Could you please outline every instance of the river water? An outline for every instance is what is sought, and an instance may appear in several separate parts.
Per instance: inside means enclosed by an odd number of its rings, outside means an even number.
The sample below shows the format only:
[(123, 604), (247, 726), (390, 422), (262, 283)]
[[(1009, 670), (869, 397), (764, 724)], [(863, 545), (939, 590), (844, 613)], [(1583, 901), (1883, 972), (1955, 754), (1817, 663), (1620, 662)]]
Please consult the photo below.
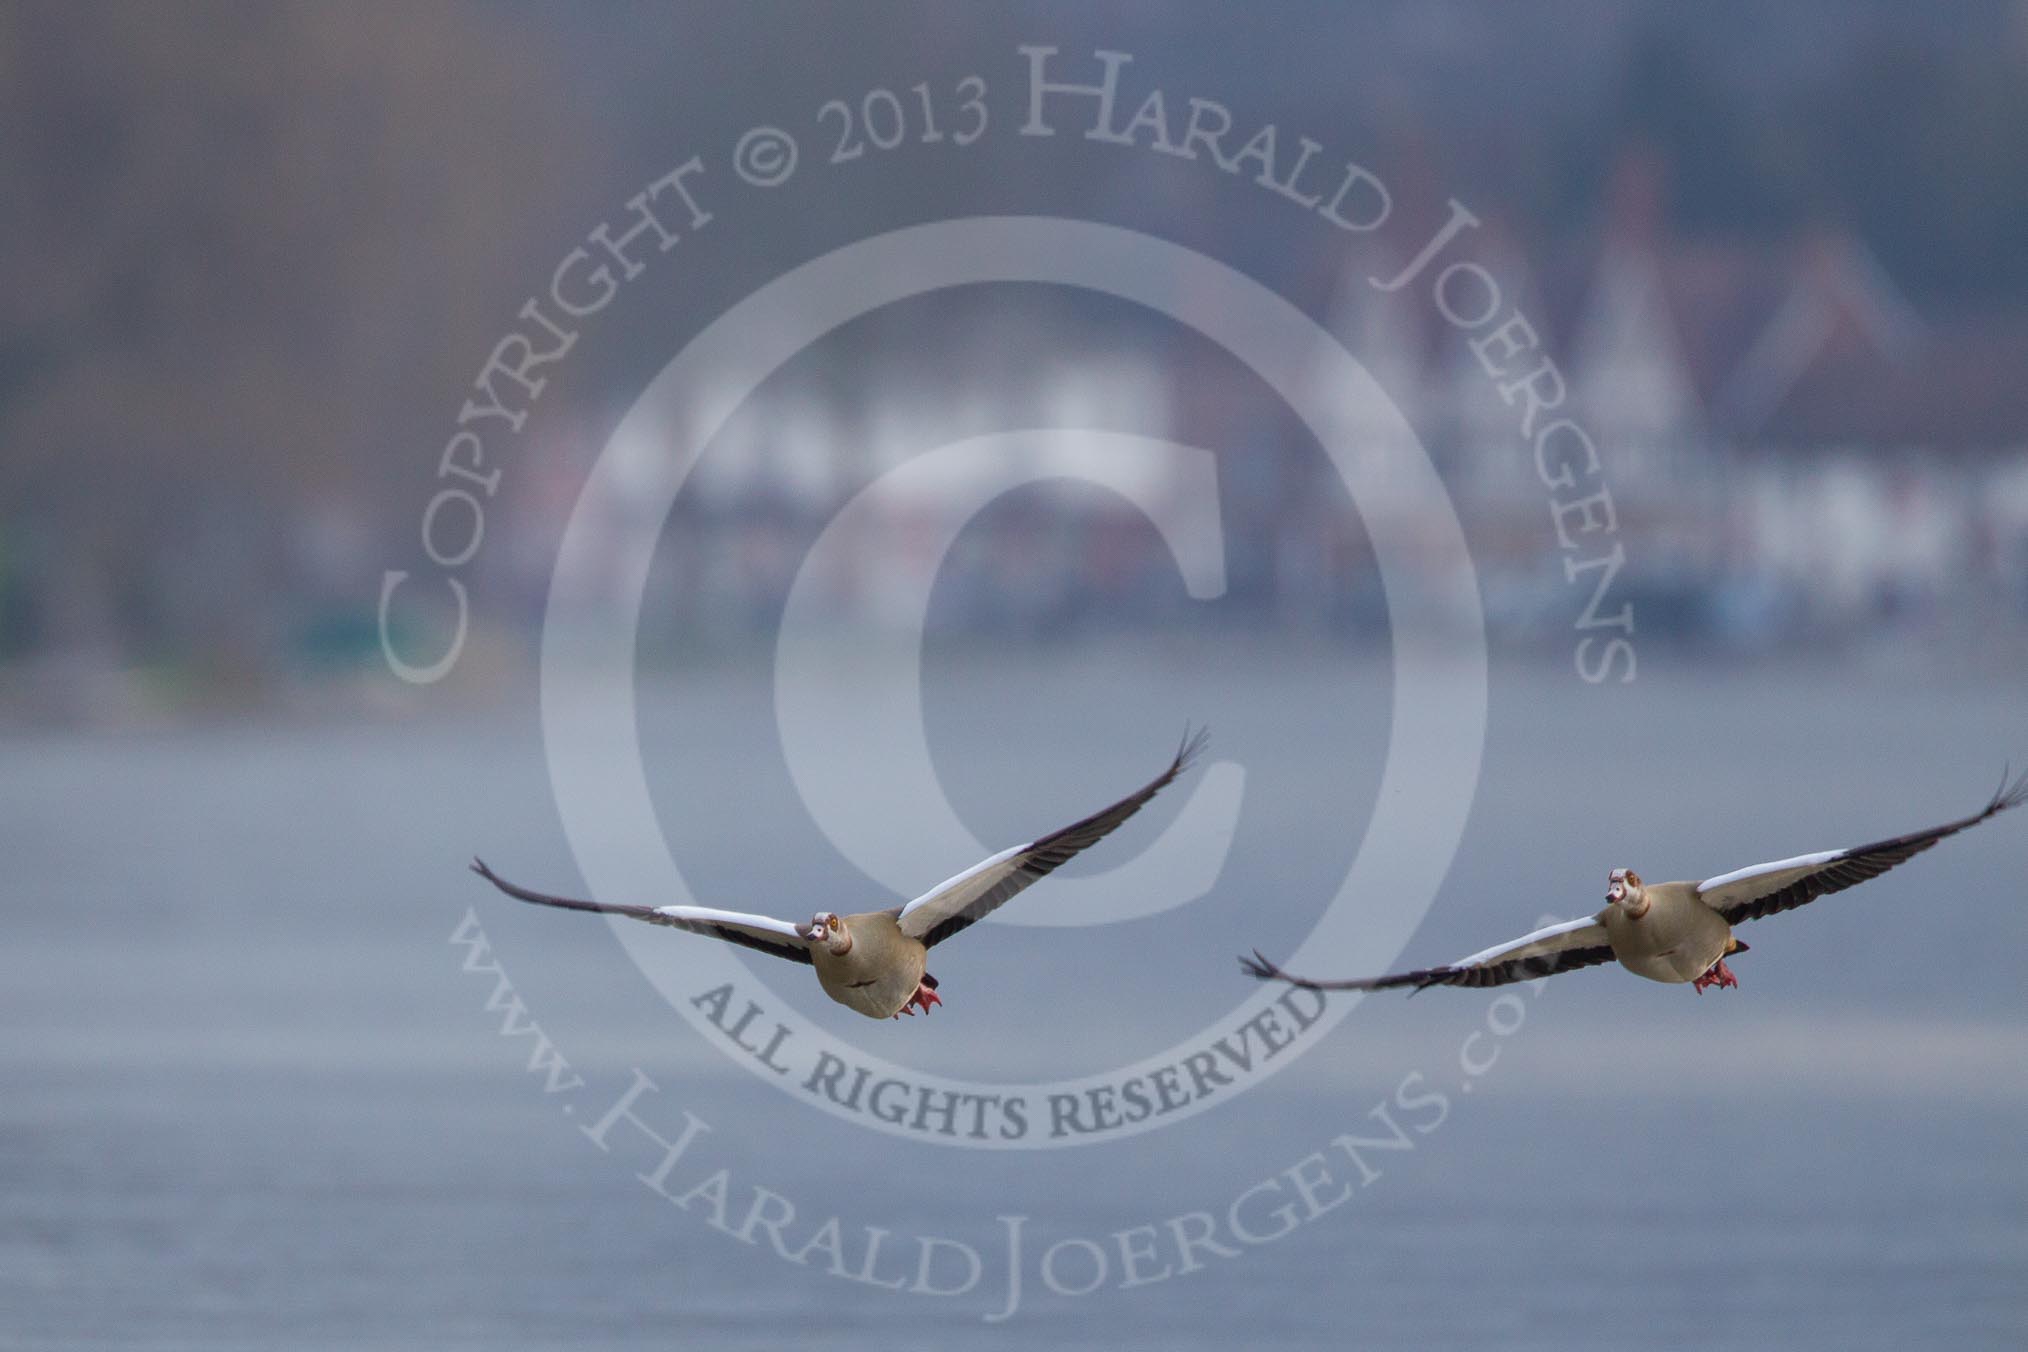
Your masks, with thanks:
[[(462, 871), (474, 851), (536, 887), (581, 889), (550, 791), (533, 695), (467, 707), (452, 697), (377, 721), (269, 717), (151, 731), (15, 733), (0, 761), (0, 1346), (32, 1348), (772, 1347), (820, 1335), (829, 1346), (1226, 1347), (1241, 1338), (1320, 1346), (2020, 1347), (2028, 1338), (2028, 894), (2028, 816), (1987, 825), (1862, 888), (1752, 927), (1739, 989), (1698, 996), (1608, 969), (1561, 976), (1514, 999), (1461, 990), (1365, 1001), (1268, 1079), (1163, 1128), (1062, 1150), (975, 1150), (870, 1131), (752, 1073), (670, 1005), (600, 920), (513, 905)], [(1211, 893), (1155, 916), (1081, 929), (979, 925), (935, 954), (946, 1005), (927, 1018), (875, 1025), (826, 1002), (803, 970), (752, 957), (759, 988), (845, 1044), (917, 1073), (1022, 1082), (1101, 1073), (1172, 1045), (1250, 993), (1232, 955), (1300, 942), (1356, 852), (1389, 746), (1387, 670), (1330, 653), (1214, 651), (935, 658), (923, 718), (958, 814), (994, 847), (1071, 820), (1152, 774), (1187, 718), (1212, 723), (1215, 756), (1246, 768), (1244, 810)], [(2008, 758), (2028, 759), (2028, 706), (2017, 683), (1830, 666), (1673, 670), (1657, 659), (1628, 688), (1592, 688), (1558, 669), (1495, 666), (1483, 773), (1458, 853), (1399, 961), (1438, 962), (1598, 905), (1608, 867), (1686, 878), (1927, 825), (1978, 806)], [(782, 763), (765, 664), (732, 663), (650, 681), (640, 721), (657, 817), (699, 898), (795, 916), (879, 898), (814, 821)], [(1131, 858), (1175, 816), (1174, 790), (1065, 876)], [(569, 1066), (570, 1088), (528, 1069), (534, 1026)], [(680, 967), (703, 939), (649, 930)], [(925, 858), (923, 886), (972, 861)]]

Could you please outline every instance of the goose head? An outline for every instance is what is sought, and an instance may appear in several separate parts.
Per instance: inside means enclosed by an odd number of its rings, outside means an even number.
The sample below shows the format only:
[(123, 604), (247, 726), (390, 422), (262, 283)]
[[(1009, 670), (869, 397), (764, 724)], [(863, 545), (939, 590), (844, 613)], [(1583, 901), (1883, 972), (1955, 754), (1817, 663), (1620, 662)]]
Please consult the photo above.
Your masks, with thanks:
[(1618, 906), (1630, 918), (1638, 918), (1646, 913), (1650, 903), (1645, 894), (1645, 888), (1639, 875), (1631, 868), (1618, 868), (1610, 872), (1606, 898), (1609, 904)]
[(852, 936), (844, 921), (834, 912), (817, 912), (805, 929), (805, 936), (813, 942), (822, 943), (832, 955), (842, 956), (852, 948)]

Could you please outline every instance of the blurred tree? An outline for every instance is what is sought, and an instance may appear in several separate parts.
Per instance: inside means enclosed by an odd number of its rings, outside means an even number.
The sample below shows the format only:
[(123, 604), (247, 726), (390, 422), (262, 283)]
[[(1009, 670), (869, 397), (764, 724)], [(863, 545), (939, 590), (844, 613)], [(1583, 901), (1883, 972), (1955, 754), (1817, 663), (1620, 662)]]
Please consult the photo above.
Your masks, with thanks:
[(1631, 148), (1654, 161), (1666, 187), (1656, 204), (1676, 231), (1693, 235), (1755, 235), (1783, 228), (1797, 217), (1798, 186), (1782, 167), (1792, 153), (1786, 126), (1767, 115), (1766, 98), (1712, 58), (1686, 14), (1675, 12), (1644, 21), (1632, 34), (1618, 72), (1601, 103), (1579, 111), (1561, 130), (1556, 158), (1563, 166), (1561, 191), (1553, 198), (1551, 226), (1558, 231), (1585, 227)]
[[(464, 5), (23, 5), (0, 7), (0, 183), (0, 294), (0, 502), (64, 522), (65, 569), (91, 577), (79, 554), (143, 570), (165, 562), (112, 542), (229, 484), (225, 501), (258, 517), (314, 499), (355, 497), (396, 463), (426, 473), (454, 402), (519, 300), (501, 277), (530, 278), (568, 233), (521, 207), (579, 208), (597, 140), (574, 114), (528, 27), (509, 11)], [(188, 528), (259, 531), (214, 515)]]
[(1805, 107), (1820, 183), (1819, 210), (1846, 221), (1877, 250), (1888, 270), (1907, 288), (1940, 304), (1985, 310), (2020, 307), (2028, 291), (2028, 108), (2028, 38), (2008, 42), (1948, 40), (1930, 31), (1905, 32), (1896, 26), (1874, 36), (1859, 56)]

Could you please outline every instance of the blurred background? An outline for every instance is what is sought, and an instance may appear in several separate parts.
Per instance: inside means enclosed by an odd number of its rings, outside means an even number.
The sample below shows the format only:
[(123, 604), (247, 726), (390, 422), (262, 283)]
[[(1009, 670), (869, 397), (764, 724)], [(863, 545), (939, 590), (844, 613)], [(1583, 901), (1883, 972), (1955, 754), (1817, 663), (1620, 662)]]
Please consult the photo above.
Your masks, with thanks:
[[(1972, 809), (2028, 737), (2028, 5), (1500, 3), (941, 5), (118, 5), (0, 7), (0, 1344), (62, 1346), (770, 1345), (812, 1331), (888, 1347), (897, 1321), (967, 1345), (992, 1301), (890, 1295), (789, 1264), (653, 1197), (544, 1102), (446, 938), (474, 904), (530, 1008), (605, 1096), (646, 1065), (715, 1124), (734, 1173), (802, 1198), (807, 1213), (989, 1244), (997, 1211), (1096, 1236), (1223, 1199), (1323, 1145), (1414, 1068), (1437, 1079), (1489, 1007), (1480, 992), (1363, 1005), (1328, 1045), (1246, 1100), (1126, 1145), (991, 1159), (855, 1134), (733, 1071), (648, 988), (604, 927), (506, 908), (459, 873), (474, 850), (536, 887), (578, 888), (542, 756), (537, 655), (557, 543), (606, 440), (653, 376), (715, 317), (794, 266), (882, 230), (979, 213), (1054, 214), (1143, 230), (1239, 268), (1330, 329), (1375, 377), (1438, 469), (1476, 564), (1492, 670), (1485, 769), (1467, 836), (1403, 962), (1437, 962), (1595, 905), (1608, 867), (1688, 878), (1911, 829)], [(1248, 771), (1246, 808), (1215, 892), (1163, 920), (1077, 931), (1107, 977), (1060, 970), (1060, 932), (989, 925), (939, 969), (953, 1003), (924, 1025), (839, 1032), (925, 1070), (1041, 1077), (1151, 1053), (1240, 998), (1231, 953), (1300, 942), (1357, 849), (1387, 750), (1393, 634), (1367, 536), (1315, 439), (1261, 382), (1195, 333), (1118, 301), (1014, 284), (918, 297), (835, 330), (782, 367), (699, 454), (656, 547), (640, 639), (641, 731), (659, 816), (700, 898), (789, 914), (879, 891), (822, 835), (787, 774), (771, 700), (776, 633), (797, 567), (843, 504), (898, 465), (958, 438), (1035, 425), (1135, 432), (1214, 452), (1226, 588), (1192, 601), (1147, 517), (1091, 486), (1031, 485), (993, 500), (940, 564), (922, 549), (954, 508), (931, 495), (885, 502), (825, 588), (841, 653), (890, 638), (898, 598), (934, 567), (923, 717), (952, 801), (989, 845), (1048, 830), (1144, 779), (1187, 718)], [(2028, 1340), (2023, 822), (2002, 819), (1873, 885), (1768, 925), (1722, 999), (1594, 972), (1551, 983), (1483, 1090), (1359, 1204), (1255, 1253), (1143, 1289), (1035, 1298), (1028, 1331), (1067, 1345), (1222, 1345), (1245, 1331), (1338, 1346), (1359, 1317), (1376, 1345), (1888, 1345), (1921, 1333), (1976, 1347)], [(404, 684), (385, 661), (379, 609), (389, 570), (430, 574), (419, 526), (476, 375), (569, 250), (692, 154), (716, 219), (661, 256), (584, 330), (515, 434), (496, 438), (464, 648), (442, 682)], [(1638, 659), (1592, 685), (1572, 661), (1583, 603), (1513, 409), (1426, 300), (1377, 294), (1457, 199), (1484, 222), (1468, 246), (1540, 333), (1604, 459)], [(1362, 163), (1393, 190), (1397, 224), (1354, 239), (1208, 163), (1058, 136), (1024, 141), (1026, 43), (1057, 46), (1066, 79), (1094, 75), (1096, 48), (1131, 52), (1126, 87), (1224, 103), (1243, 137), (1266, 122)], [(987, 82), (988, 133), (830, 166), (822, 103)], [(737, 137), (763, 121), (795, 130), (805, 163), (780, 189), (746, 189), (725, 168)], [(398, 613), (389, 640), (428, 657), (453, 621), (440, 600)], [(693, 428), (627, 450), (643, 493), (666, 481)], [(842, 1180), (806, 1161), (827, 1140), (903, 1182)], [(1143, 847), (1176, 810), (1158, 802), (1098, 868)], [(757, 973), (817, 1019), (841, 1014), (775, 972)], [(972, 861), (930, 858), (924, 886)]]
[[(895, 11), (841, 28), (716, 7), (640, 7), (593, 22), (558, 6), (180, 9), (11, 4), (4, 32), (6, 326), (0, 334), (0, 675), (9, 710), (83, 719), (275, 698), (380, 663), (372, 620), (383, 571), (413, 557), (438, 452), (486, 355), (564, 253), (650, 179), (768, 117), (805, 129), (822, 100), (861, 88), (987, 70), (1017, 117), (1021, 41), (1051, 41), (1069, 66), (1121, 33), (1130, 85), (1203, 96), (1359, 159), (1394, 189), (1404, 253), (1455, 196), (1488, 223), (1476, 246), (1559, 363), (1608, 462), (1644, 647), (1705, 656), (1902, 642), (2017, 658), (2028, 605), (2027, 268), (2017, 244), (2028, 224), (2028, 20), (2015, 5), (1723, 7), (1693, 22), (1661, 4), (1566, 4), (1527, 14), (1469, 5), (1286, 8), (1271, 18), (1121, 5), (1098, 13)], [(662, 617), (690, 646), (766, 640), (799, 536), (936, 426), (1018, 409), (1087, 417), (1129, 401), (1137, 428), (1240, 454), (1226, 486), (1232, 592), (1223, 607), (1162, 611), (1133, 584), (1155, 539), (1095, 512), (1044, 525), (1006, 511), (969, 544), (945, 622), (1032, 632), (1226, 621), (1372, 644), (1386, 619), (1361, 606), (1356, 535), (1309, 490), (1324, 466), (1292, 429), (1250, 413), (1232, 378), (1163, 332), (1079, 331), (1088, 303), (985, 291), (930, 317), (972, 378), (956, 390), (921, 365), (923, 319), (873, 325), (719, 457), (681, 504), (683, 546), (711, 564)], [(585, 465), (650, 374), (726, 303), (794, 263), (878, 229), (955, 214), (1046, 208), (1149, 230), (1232, 262), (1333, 327), (1372, 368), (1437, 460), (1469, 528), (1497, 642), (1558, 644), (1566, 589), (1511, 410), (1426, 302), (1384, 311), (1353, 290), (1375, 260), (1194, 162), (992, 137), (971, 154), (907, 152), (856, 174), (806, 172), (646, 278), (590, 331), (517, 447), (471, 577), (478, 621), (513, 663), (537, 622), (555, 540)], [(1018, 536), (1048, 529), (1048, 564), (1022, 561)], [(877, 611), (865, 578), (841, 603)]]

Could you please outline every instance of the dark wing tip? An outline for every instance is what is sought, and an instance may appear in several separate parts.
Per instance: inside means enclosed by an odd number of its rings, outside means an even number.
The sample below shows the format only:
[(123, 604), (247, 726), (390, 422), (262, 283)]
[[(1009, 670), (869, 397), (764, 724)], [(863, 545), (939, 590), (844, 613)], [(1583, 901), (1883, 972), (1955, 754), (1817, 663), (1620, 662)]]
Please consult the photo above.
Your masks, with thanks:
[(1208, 726), (1199, 727), (1195, 731), (1186, 723), (1183, 736), (1169, 772), (1170, 777), (1181, 774), (1192, 766), (1207, 746), (1209, 733)]
[(1269, 961), (1257, 948), (1251, 956), (1241, 955), (1238, 960), (1243, 971), (1258, 979), (1267, 980), (1285, 976), (1276, 965)]
[(497, 881), (496, 877), (480, 856), (474, 856), (469, 865), (470, 870), (489, 881)]
[(1250, 958), (1243, 956), (1239, 959), (1243, 971), (1261, 980), (1279, 980), (1300, 988), (1318, 991), (1353, 990), (1373, 990), (1390, 983), (1390, 979), (1367, 980), (1323, 981), (1291, 974), (1268, 959), (1256, 948)]
[(2010, 778), (2011, 770), (2010, 766), (2004, 769), (2000, 787), (1996, 792), (1983, 815), (1990, 816), (2028, 803), (2028, 770)]

